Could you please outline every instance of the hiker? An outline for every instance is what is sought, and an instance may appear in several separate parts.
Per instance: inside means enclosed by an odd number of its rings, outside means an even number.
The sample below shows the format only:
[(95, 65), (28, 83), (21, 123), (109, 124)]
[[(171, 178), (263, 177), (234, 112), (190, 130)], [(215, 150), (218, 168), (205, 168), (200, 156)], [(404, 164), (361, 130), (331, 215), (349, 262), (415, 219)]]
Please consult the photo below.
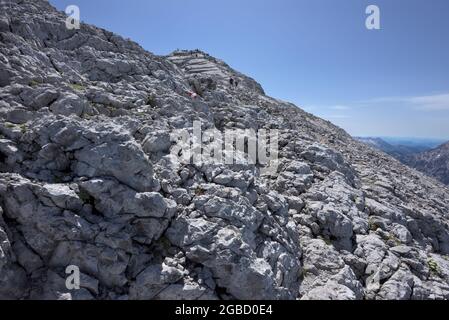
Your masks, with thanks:
[(237, 88), (239, 83), (236, 79), (235, 82), (235, 87)]
[(231, 86), (232, 88), (234, 84), (234, 79), (232, 78), (231, 77), (229, 81)]
[(187, 94), (194, 100), (197, 98), (198, 94), (192, 91), (187, 91)]

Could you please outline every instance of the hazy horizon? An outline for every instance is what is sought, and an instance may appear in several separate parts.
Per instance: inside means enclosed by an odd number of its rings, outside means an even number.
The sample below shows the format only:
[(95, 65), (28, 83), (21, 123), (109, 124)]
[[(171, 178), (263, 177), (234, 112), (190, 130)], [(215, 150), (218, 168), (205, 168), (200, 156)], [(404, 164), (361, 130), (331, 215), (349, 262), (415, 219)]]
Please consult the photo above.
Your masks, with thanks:
[(431, 137), (422, 137), (402, 136), (380, 136), (376, 135), (372, 136), (368, 135), (362, 135), (360, 136), (355, 136), (353, 137), (368, 138), (376, 138), (387, 139), (404, 140), (411, 140), (416, 141), (414, 140), (431, 141), (439, 141), (445, 142), (449, 141), (443, 138)]

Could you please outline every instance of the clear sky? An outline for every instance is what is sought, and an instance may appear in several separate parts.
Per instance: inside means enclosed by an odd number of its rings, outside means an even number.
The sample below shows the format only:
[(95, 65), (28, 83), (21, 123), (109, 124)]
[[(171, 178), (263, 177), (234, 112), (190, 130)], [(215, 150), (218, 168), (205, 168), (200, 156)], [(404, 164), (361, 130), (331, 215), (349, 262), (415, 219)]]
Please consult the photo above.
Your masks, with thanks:
[[(176, 49), (201, 49), (225, 61), (236, 69), (255, 78), (271, 96), (292, 102), (308, 111), (333, 122), (354, 135), (369, 136), (396, 136), (449, 138), (449, 0), (441, 0), (253, 0), (49, 0), (52, 4), (62, 11), (71, 3), (80, 6), (81, 20), (107, 29), (136, 41), (146, 49), (157, 54), (167, 54)], [(380, 7), (381, 30), (369, 30), (365, 28), (366, 8), (370, 3)]]

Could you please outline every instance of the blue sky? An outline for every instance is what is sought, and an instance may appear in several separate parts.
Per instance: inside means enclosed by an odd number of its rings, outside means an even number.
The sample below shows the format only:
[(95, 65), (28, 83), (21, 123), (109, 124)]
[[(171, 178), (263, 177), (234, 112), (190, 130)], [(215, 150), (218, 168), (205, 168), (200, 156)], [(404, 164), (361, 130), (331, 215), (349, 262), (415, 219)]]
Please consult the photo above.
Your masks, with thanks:
[[(396, 136), (449, 138), (449, 0), (346, 0), (342, 1), (328, 0), (186, 0), (49, 0), (61, 11), (71, 4), (79, 5), (81, 13), (81, 20), (107, 29), (138, 42), (146, 49), (157, 54), (167, 54), (176, 49), (201, 49), (224, 60), (236, 69), (255, 78), (271, 96), (292, 102), (310, 112), (333, 122), (354, 135), (371, 136)], [(380, 8), (381, 30), (367, 30), (365, 26), (365, 9), (372, 3)]]

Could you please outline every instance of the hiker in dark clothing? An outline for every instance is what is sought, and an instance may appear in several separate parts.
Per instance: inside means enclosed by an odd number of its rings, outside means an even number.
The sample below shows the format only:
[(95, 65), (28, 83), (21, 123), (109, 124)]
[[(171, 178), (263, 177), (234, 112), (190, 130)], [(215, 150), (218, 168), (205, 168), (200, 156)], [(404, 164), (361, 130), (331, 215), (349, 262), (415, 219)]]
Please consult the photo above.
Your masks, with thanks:
[(231, 77), (229, 81), (231, 86), (231, 88), (234, 84), (234, 79), (232, 78)]
[(236, 79), (235, 82), (235, 87), (237, 88), (239, 83)]

